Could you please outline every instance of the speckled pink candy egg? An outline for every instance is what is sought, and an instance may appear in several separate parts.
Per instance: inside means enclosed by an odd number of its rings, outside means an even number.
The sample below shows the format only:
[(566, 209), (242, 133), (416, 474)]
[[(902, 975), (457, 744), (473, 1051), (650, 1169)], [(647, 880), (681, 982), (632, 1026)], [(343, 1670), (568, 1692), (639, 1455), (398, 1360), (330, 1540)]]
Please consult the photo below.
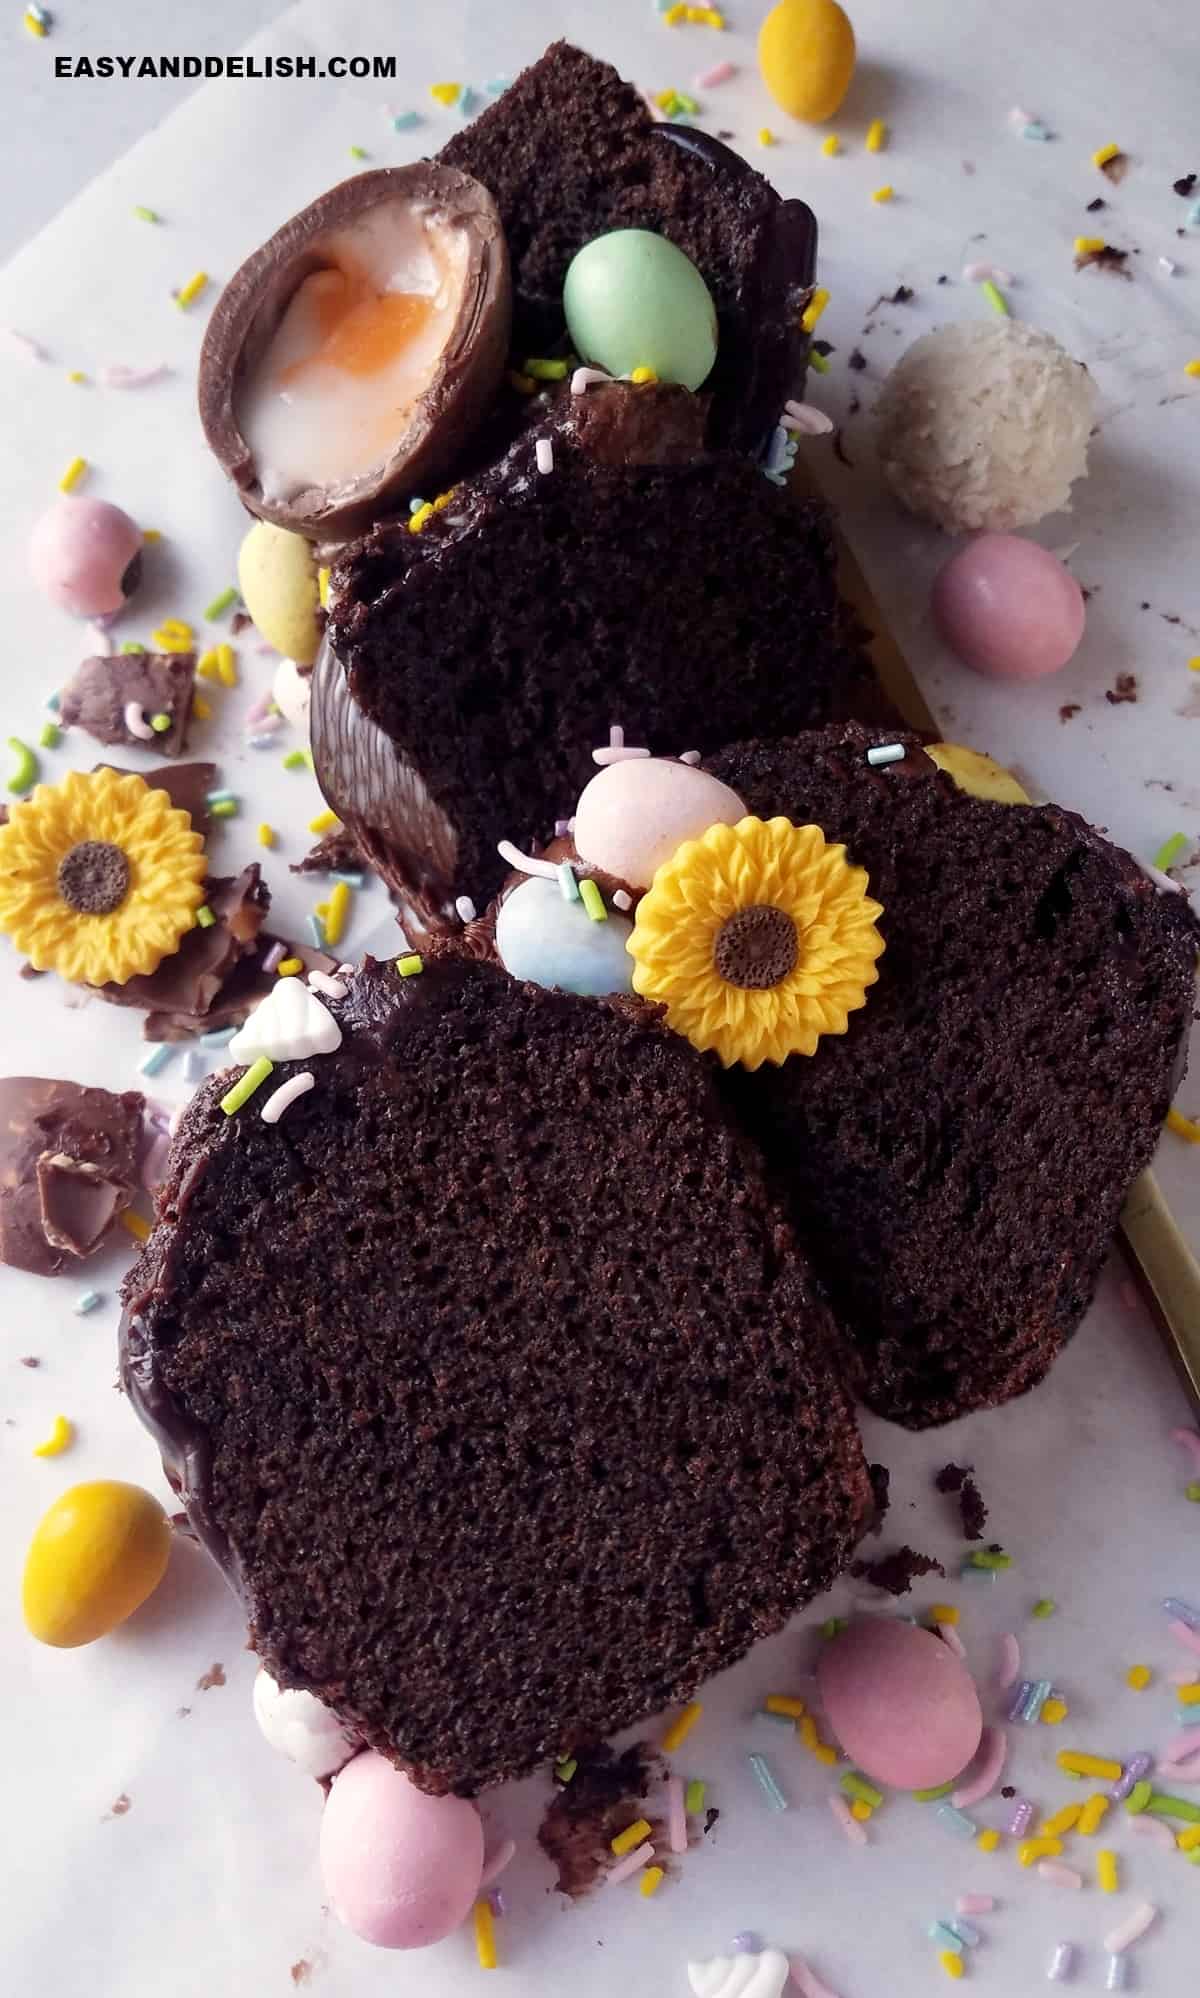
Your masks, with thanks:
[(687, 763), (656, 758), (631, 758), (612, 763), (592, 778), (579, 797), (573, 838), (582, 859), (637, 888), (648, 888), (658, 867), (687, 839), (698, 838), (715, 823), (737, 824), (747, 811), (736, 793), (711, 775)]
[(92, 619), (119, 612), (138, 585), (143, 537), (138, 525), (119, 507), (100, 500), (64, 495), (38, 519), (30, 540), (29, 561), (33, 582), (53, 603), (77, 617)]
[(1063, 564), (1036, 543), (1011, 535), (985, 532), (972, 540), (945, 564), (934, 583), (932, 601), (933, 618), (943, 638), (964, 664), (985, 677), (1031, 681), (1057, 671), (1073, 657), (1084, 632), (1085, 606), (1081, 588)]
[(908, 1790), (936, 1787), (957, 1777), (976, 1753), (983, 1730), (978, 1691), (966, 1667), (938, 1636), (898, 1620), (862, 1617), (824, 1646), (817, 1667), (818, 1682), (828, 1722), (840, 1745), (858, 1769), (878, 1783)]
[(321, 1822), (320, 1857), (323, 1882), (338, 1918), (364, 1941), (386, 1948), (418, 1948), (437, 1942), (457, 1928), (471, 1910), (483, 1873), (483, 1829), (475, 1805), (453, 1796), (427, 1796), (381, 1755), (371, 1750), (354, 1758), (334, 1779)]

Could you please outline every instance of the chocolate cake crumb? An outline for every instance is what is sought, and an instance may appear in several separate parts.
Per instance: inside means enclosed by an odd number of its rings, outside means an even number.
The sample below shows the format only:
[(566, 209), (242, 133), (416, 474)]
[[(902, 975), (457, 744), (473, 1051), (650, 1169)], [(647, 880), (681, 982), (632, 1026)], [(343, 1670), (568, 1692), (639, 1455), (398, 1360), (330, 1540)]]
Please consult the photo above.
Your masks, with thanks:
[(705, 1836), (713, 1829), (720, 1817), (720, 1809), (715, 1807), (709, 1807), (706, 1812), (703, 1832)]
[(948, 284), (950, 281), (947, 274), (940, 274), (936, 281), (939, 286)]
[(107, 1822), (125, 1815), (131, 1807), (132, 1800), (127, 1793), (121, 1793), (114, 1801), (108, 1813), (102, 1818), (101, 1822)]
[(1138, 683), (1135, 675), (1131, 673), (1122, 673), (1117, 675), (1113, 689), (1106, 690), (1105, 697), (1106, 701), (1113, 706), (1126, 703), (1136, 703), (1138, 699)]
[(222, 1663), (217, 1661), (201, 1677), (196, 1683), (196, 1690), (204, 1692), (213, 1689), (222, 1687), (226, 1685), (226, 1676)]
[(639, 1741), (618, 1755), (609, 1743), (576, 1752), (577, 1768), (569, 1784), (557, 1788), (538, 1827), (538, 1843), (556, 1868), (558, 1891), (576, 1899), (595, 1885), (612, 1863), (610, 1841), (644, 1814), (641, 1806), (652, 1784), (665, 1774), (660, 1756), (649, 1743)]
[(1066, 723), (1081, 711), (1081, 705), (1077, 703), (1065, 703), (1059, 707), (1059, 716), (1060, 722)]
[(849, 1573), (857, 1579), (865, 1579), (872, 1585), (898, 1597), (910, 1591), (914, 1580), (931, 1573), (944, 1577), (945, 1571), (941, 1564), (931, 1557), (922, 1554), (905, 1544), (891, 1553), (871, 1562), (857, 1560), (850, 1567)]
[(1103, 197), (1096, 197), (1087, 203), (1087, 212), (1092, 213), (1098, 212), (1103, 210), (1108, 206)]
[(1076, 256), (1074, 261), (1076, 272), (1091, 267), (1132, 280), (1132, 274), (1125, 266), (1130, 253), (1104, 242), (1098, 249), (1085, 252)]
[(1197, 182), (1197, 175), (1193, 172), (1185, 175), (1173, 182), (1173, 189), (1176, 194), (1184, 198), (1190, 197)]
[(958, 1497), (964, 1535), (969, 1541), (981, 1540), (987, 1516), (987, 1508), (972, 1475), (973, 1466), (961, 1467), (948, 1462), (937, 1474), (934, 1481), (936, 1489), (941, 1493)]
[(290, 872), (297, 874), (333, 872), (360, 871), (365, 865), (363, 853), (354, 836), (342, 825), (324, 834), (299, 863), (290, 864)]
[(850, 353), (847, 364), (850, 369), (856, 372), (866, 371), (869, 364), (867, 358), (857, 346)]
[(313, 1965), (306, 1959), (301, 1958), (290, 1966), (290, 1977), (294, 1987), (307, 1986), (311, 1980)]
[(869, 1463), (867, 1468), (875, 1507), (875, 1523), (869, 1530), (873, 1536), (881, 1532), (890, 1508), (890, 1472), (887, 1466), (877, 1463)]
[(906, 304), (913, 300), (915, 293), (911, 287), (900, 284), (887, 302), (895, 305)]
[(1006, 1800), (1011, 1800), (1017, 1793), (1014, 1785), (1003, 1785), (1000, 1791), (1000, 1796)]
[(1128, 155), (1123, 152), (1117, 152), (1101, 164), (1100, 170), (1112, 184), (1119, 185), (1126, 176), (1131, 163)]
[(33, 1369), (40, 1367), (41, 1363), (40, 1359), (35, 1356), (22, 1356), (20, 1360), (20, 1364), (28, 1368)]

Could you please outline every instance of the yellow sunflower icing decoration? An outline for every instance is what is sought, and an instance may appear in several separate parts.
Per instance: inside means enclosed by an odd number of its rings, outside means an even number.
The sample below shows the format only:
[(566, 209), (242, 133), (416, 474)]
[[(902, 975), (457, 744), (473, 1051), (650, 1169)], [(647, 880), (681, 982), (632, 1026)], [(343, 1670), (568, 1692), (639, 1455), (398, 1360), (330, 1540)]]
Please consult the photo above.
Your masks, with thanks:
[(12, 805), (8, 824), (0, 828), (0, 927), (38, 970), (53, 970), (74, 983), (123, 983), (136, 974), (151, 974), (194, 925), (206, 870), (203, 842), (186, 812), (173, 807), (166, 793), (134, 775), (104, 769), (91, 773), (71, 772), (58, 786), (39, 785), (28, 800)]
[(867, 871), (847, 863), (845, 846), (828, 844), (818, 827), (746, 817), (735, 825), (718, 824), (683, 845), (657, 870), (651, 887), (638, 906), (634, 928), (626, 947), (635, 960), (634, 990), (665, 1005), (667, 1024), (702, 1050), (714, 1049), (724, 1066), (781, 1063), (794, 1053), (814, 1054), (820, 1035), (845, 1033), (850, 1012), (863, 1006), (885, 943), (874, 922), (883, 908), (869, 896)]

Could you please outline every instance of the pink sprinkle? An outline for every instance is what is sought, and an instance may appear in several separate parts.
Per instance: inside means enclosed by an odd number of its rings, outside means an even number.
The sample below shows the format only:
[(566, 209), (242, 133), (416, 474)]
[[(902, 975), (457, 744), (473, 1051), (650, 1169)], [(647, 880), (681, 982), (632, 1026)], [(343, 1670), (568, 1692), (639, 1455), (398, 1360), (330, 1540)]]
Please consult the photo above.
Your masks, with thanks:
[(1021, 1655), (1019, 1641), (1014, 1633), (1005, 1633), (1000, 1640), (1000, 1657), (997, 1670), (997, 1684), (1000, 1691), (1009, 1690), (1017, 1681), (1020, 1673)]
[(123, 719), (126, 730), (138, 740), (149, 741), (154, 740), (154, 732), (145, 719), (143, 709), (139, 703), (131, 701), (125, 704), (123, 711)]
[(1168, 1633), (1186, 1648), (1200, 1654), (1200, 1632), (1196, 1632), (1180, 1620), (1171, 1620), (1167, 1626)]
[(37, 362), (46, 362), (50, 358), (47, 352), (37, 341), (15, 329), (5, 327), (1, 329), (4, 339), (30, 359)]
[(609, 381), (613, 378), (604, 370), (586, 366), (581, 366), (575, 370), (571, 377), (570, 392), (574, 397), (583, 394), (590, 385)]
[(281, 942), (277, 942), (271, 945), (264, 957), (262, 970), (268, 974), (274, 973), (287, 954), (287, 946)]
[(1190, 1456), (1193, 1467), (1200, 1470), (1200, 1433), (1186, 1428), (1181, 1428), (1171, 1431), (1171, 1441), (1179, 1446)]
[(170, 370), (164, 362), (156, 365), (139, 368), (118, 364), (106, 366), (99, 371), (98, 379), (102, 387), (120, 390), (133, 390), (153, 384), (169, 375)]
[(955, 1911), (966, 1916), (993, 1912), (996, 1906), (995, 1897), (984, 1893), (967, 1893), (957, 1898)]
[(480, 1881), (480, 1889), (485, 1888), (498, 1878), (510, 1863), (516, 1852), (516, 1844), (512, 1838), (505, 1838), (492, 1853), (485, 1853), (483, 1870)]
[(291, 1078), (276, 1089), (267, 1100), (261, 1111), (261, 1120), (269, 1125), (277, 1124), (291, 1104), (315, 1087), (315, 1078), (311, 1072), (304, 1072)]
[(282, 725), (282, 718), (278, 713), (266, 715), (256, 722), (251, 722), (248, 716), (245, 726), (259, 736), (269, 736), (277, 732)]
[(784, 426), (805, 435), (816, 436), (830, 434), (834, 427), (831, 419), (823, 412), (810, 405), (789, 400), (784, 407), (782, 422)]
[(969, 1774), (966, 1782), (952, 1793), (951, 1802), (958, 1808), (966, 1808), (981, 1801), (993, 1790), (1002, 1772), (1007, 1754), (1007, 1736), (1000, 1728), (985, 1727), (975, 1761), (974, 1772)]
[(1167, 1782), (1188, 1785), (1200, 1784), (1200, 1765), (1193, 1761), (1182, 1763), (1159, 1761), (1156, 1766), (1155, 1775)]
[(1160, 1819), (1142, 1813), (1134, 1816), (1131, 1828), (1134, 1833), (1144, 1838), (1150, 1838), (1165, 1848), (1175, 1850), (1175, 1836), (1167, 1824)]
[(1189, 1664), (1182, 1664), (1171, 1667), (1166, 1676), (1170, 1684), (1177, 1686), (1192, 1683), (1195, 1677), (1195, 1667)]
[(187, 1105), (179, 1105), (170, 1117), (168, 1128), (169, 1136), (174, 1137), (178, 1130)]
[(831, 1811), (851, 1843), (861, 1846), (868, 1844), (866, 1826), (853, 1817), (849, 1807), (840, 1795), (832, 1793), (828, 1800)]
[(732, 79), (737, 73), (737, 68), (732, 62), (725, 60), (698, 74), (693, 79), (694, 87), (701, 90), (713, 88)]
[(988, 262), (972, 262), (963, 266), (962, 275), (964, 282), (977, 282), (994, 281), (1001, 284), (1010, 284), (1014, 282), (1013, 274), (1005, 269)]
[(792, 1956), (789, 1960), (790, 1977), (804, 1998), (838, 1998), (835, 1994), (799, 1956)]
[(621, 761), (648, 758), (652, 755), (648, 747), (627, 746), (621, 745), (596, 749), (592, 750), (592, 759), (598, 765), (604, 767)]
[(699, 765), (701, 758), (701, 753), (697, 750), (689, 750), (681, 754), (679, 761), (693, 767)]
[(651, 1843), (645, 1842), (621, 1860), (604, 1876), (606, 1884), (615, 1886), (632, 1876), (653, 1858), (655, 1849)]
[(104, 657), (111, 656), (113, 649), (112, 640), (105, 626), (97, 622), (92, 622), (88, 627), (88, 632), (96, 651), (97, 655)]
[(669, 1848), (672, 1853), (681, 1854), (686, 1852), (688, 1846), (683, 1781), (679, 1775), (670, 1775), (667, 1784), (668, 1823)]
[(1142, 1902), (1127, 1919), (1103, 1938), (1102, 1947), (1107, 1954), (1119, 1954), (1146, 1933), (1156, 1918), (1158, 1911), (1153, 1904)]
[(616, 889), (613, 894), (612, 898), (614, 906), (625, 912), (632, 907), (632, 896), (625, 889)]
[(1200, 1728), (1184, 1728), (1170, 1738), (1160, 1753), (1159, 1760), (1160, 1765), (1182, 1766), (1193, 1762), (1200, 1753)]
[(938, 1634), (959, 1659), (965, 1659), (967, 1655), (965, 1647), (954, 1626), (947, 1623), (940, 1623), (936, 1626)]
[(271, 715), (273, 704), (269, 694), (259, 697), (247, 712), (245, 718), (246, 725), (264, 721)]
[(1081, 1889), (1083, 1884), (1082, 1874), (1075, 1869), (1055, 1860), (1040, 1860), (1036, 1868), (1040, 1876), (1052, 1884), (1068, 1889)]

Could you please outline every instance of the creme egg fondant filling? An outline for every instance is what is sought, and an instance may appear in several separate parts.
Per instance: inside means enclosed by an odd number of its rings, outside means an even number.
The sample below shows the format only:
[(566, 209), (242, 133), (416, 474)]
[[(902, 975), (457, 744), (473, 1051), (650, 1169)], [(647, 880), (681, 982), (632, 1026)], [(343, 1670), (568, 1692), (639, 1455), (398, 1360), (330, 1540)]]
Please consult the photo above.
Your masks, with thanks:
[(459, 311), (468, 257), (467, 235), (430, 208), (414, 208), (401, 215), (378, 209), (319, 245), (322, 265), (302, 281), (240, 395), (238, 425), (251, 450), (264, 498), (279, 503), (310, 487), (336, 486), (370, 473), (384, 461), (407, 428), (418, 400), (430, 383)]

